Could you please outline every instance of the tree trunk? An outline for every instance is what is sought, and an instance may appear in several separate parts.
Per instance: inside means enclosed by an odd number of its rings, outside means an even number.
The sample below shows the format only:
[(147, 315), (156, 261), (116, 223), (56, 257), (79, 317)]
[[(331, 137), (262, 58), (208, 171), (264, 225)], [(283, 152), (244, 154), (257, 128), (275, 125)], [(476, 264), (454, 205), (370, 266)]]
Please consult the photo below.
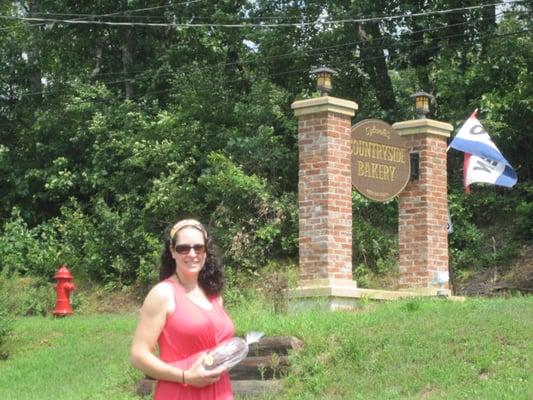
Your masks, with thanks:
[[(464, 23), (466, 18), (463, 12), (454, 12), (446, 14), (446, 19), (448, 27), (446, 34), (447, 38), (448, 44), (455, 49), (462, 50), (461, 46), (465, 43), (466, 37), (465, 32), (466, 26)], [(449, 7), (454, 9), (456, 8), (460, 8), (465, 6), (464, 2), (459, 0), (451, 0)]]
[(95, 67), (91, 73), (91, 78), (96, 78), (99, 73), (100, 73), (102, 66), (102, 56), (103, 52), (102, 47), (101, 45), (98, 45), (95, 50)]
[(494, 2), (491, 0), (484, 0), (483, 3), (484, 7), (482, 9), (482, 19), (481, 23), (483, 32), (488, 32), (493, 31), (496, 26), (496, 8)]
[(240, 62), (240, 58), (237, 50), (230, 46), (227, 51), (226, 60), (226, 65), (225, 67), (226, 73), (229, 77), (233, 77), (237, 81), (235, 85), (239, 87), (240, 91), (245, 94), (249, 94), (251, 90), (251, 84), (245, 77), (244, 72), (244, 68)]
[(131, 28), (126, 27), (121, 29), (120, 34), (121, 44), (122, 62), (124, 81), (124, 87), (127, 98), (131, 98), (134, 94), (133, 87), (131, 83), (131, 79), (130, 72), (132, 70), (133, 60), (133, 33)]
[(395, 96), (390, 78), (384, 52), (383, 39), (378, 23), (372, 22), (370, 23), (358, 24), (357, 28), (357, 32), (360, 42), (360, 51), (363, 68), (370, 76), (372, 85), (375, 89), (377, 99), (382, 109), (388, 113), (391, 117), (395, 114), (396, 108)]
[(416, 72), (420, 86), (419, 89), (430, 93), (433, 91), (431, 83), (429, 77), (428, 70), (427, 66), (429, 62), (429, 60), (427, 60), (427, 61), (424, 65), (420, 65), (416, 66)]
[(39, 52), (36, 48), (26, 52), (30, 73), (29, 71), (28, 79), (30, 90), (30, 92), (34, 98), (41, 98), (43, 88), (41, 70), (39, 66)]
[[(40, 99), (42, 98), (42, 92), (43, 88), (42, 79), (42, 72), (40, 66), (40, 52), (39, 47), (32, 39), (31, 48), (26, 53), (27, 57), (27, 61), (29, 68), (28, 80), (30, 91), (33, 95), (33, 98)], [(30, 18), (34, 16), (34, 13), (39, 13), (40, 9), (39, 6), (39, 2), (35, 3), (31, 0), (28, 4), (28, 15)], [(30, 28), (31, 31), (40, 29), (38, 23), (30, 20), (30, 25), (36, 25)], [(34, 37), (38, 37), (41, 35), (34, 35)]]
[(491, 0), (484, 0), (483, 3), (486, 6), (482, 8), (482, 18), (480, 26), (480, 32), (483, 38), (482, 41), (482, 54), (485, 55), (487, 54), (487, 48), (490, 46), (492, 33), (496, 30), (496, 8)]

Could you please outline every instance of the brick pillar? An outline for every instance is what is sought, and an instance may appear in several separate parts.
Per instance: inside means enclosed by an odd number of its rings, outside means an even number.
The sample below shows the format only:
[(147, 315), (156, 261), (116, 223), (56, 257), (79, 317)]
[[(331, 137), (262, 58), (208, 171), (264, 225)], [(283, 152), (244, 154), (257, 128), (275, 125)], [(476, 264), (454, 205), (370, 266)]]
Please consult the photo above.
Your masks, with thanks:
[(331, 286), (334, 281), (352, 283), (352, 253), (351, 164), (350, 142), (351, 136), (351, 119), (357, 109), (357, 103), (328, 96), (294, 102), (292, 106), (299, 121), (299, 183), (298, 187), (299, 223), (299, 262), (301, 286), (313, 282), (319, 285)]
[(437, 271), (449, 272), (448, 259), (448, 244), (447, 221), (448, 204), (447, 199), (447, 140), (453, 128), (450, 124), (428, 119), (420, 119), (395, 123), (392, 127), (406, 140), (410, 153), (419, 153), (419, 178), (409, 182), (404, 190), (399, 196), (399, 255), (400, 289), (413, 289), (423, 292), (434, 293), (438, 288), (431, 284)]

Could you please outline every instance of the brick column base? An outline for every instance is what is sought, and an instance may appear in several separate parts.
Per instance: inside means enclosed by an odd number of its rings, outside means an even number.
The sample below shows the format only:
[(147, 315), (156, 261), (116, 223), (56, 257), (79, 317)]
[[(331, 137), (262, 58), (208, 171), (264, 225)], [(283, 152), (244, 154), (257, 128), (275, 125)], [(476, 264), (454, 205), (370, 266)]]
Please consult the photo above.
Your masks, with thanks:
[(450, 124), (427, 119), (421, 119), (396, 123), (392, 126), (398, 133), (406, 139), (410, 152), (419, 153), (419, 179), (410, 182), (399, 196), (399, 254), (400, 288), (405, 290), (435, 293), (440, 287), (433, 282), (436, 272), (449, 272), (447, 220), (448, 211), (447, 192), (447, 140), (453, 128)]
[(326, 96), (318, 98), (294, 102), (292, 106), (299, 121), (299, 184), (298, 188), (299, 222), (299, 249), (300, 287), (332, 288), (339, 286), (356, 288), (356, 284), (352, 280), (352, 241), (351, 178), (351, 117), (355, 115), (357, 103), (333, 97)]

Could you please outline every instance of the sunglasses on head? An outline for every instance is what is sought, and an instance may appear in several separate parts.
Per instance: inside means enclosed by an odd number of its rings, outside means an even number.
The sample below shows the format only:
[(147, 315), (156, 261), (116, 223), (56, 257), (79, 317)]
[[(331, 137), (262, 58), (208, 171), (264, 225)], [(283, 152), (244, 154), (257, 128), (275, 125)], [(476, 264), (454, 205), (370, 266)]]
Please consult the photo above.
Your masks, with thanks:
[(185, 255), (189, 253), (192, 248), (196, 254), (202, 254), (204, 253), (206, 248), (205, 244), (196, 244), (192, 245), (184, 244), (179, 244), (175, 246), (175, 249), (178, 254)]

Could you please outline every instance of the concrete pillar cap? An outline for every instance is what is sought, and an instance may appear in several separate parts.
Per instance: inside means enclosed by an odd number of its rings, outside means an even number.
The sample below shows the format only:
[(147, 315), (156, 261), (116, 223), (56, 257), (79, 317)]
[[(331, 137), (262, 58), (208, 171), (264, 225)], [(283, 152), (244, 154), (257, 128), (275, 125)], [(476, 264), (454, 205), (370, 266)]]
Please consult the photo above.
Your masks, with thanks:
[(290, 106), (294, 110), (295, 116), (299, 116), (324, 112), (333, 112), (349, 116), (351, 117), (355, 115), (355, 111), (359, 108), (356, 102), (329, 96), (320, 97), (296, 101)]
[(453, 130), (453, 126), (451, 124), (439, 121), (428, 119), (419, 119), (415, 120), (412, 120), (393, 123), (392, 128), (397, 131), (400, 136), (404, 136), (420, 134), (434, 135), (448, 138)]

